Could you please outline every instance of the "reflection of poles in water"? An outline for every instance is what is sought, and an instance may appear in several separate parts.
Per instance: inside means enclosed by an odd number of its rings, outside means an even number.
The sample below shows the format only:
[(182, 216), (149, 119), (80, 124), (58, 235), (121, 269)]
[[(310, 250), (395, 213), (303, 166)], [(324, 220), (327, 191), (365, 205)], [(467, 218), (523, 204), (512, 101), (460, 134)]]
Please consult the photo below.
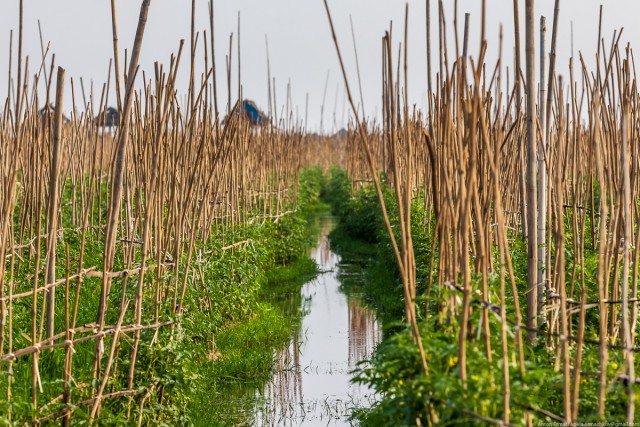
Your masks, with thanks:
[(381, 331), (376, 319), (375, 314), (373, 310), (363, 305), (359, 298), (353, 296), (349, 298), (348, 319), (349, 326), (348, 337), (348, 363), (350, 367), (370, 356), (381, 337)]
[(294, 379), (297, 386), (297, 398), (296, 402), (303, 402), (302, 375), (302, 371), (300, 361), (299, 336), (296, 334), (294, 334), (292, 351), (294, 352), (294, 361), (295, 377)]
[(280, 369), (278, 375), (279, 379), (278, 384), (278, 390), (281, 413), (281, 418), (289, 418), (288, 413), (288, 404), (291, 400), (292, 389), (289, 378), (290, 372), (290, 357), (291, 345), (284, 350), (280, 352)]
[(316, 260), (322, 269), (326, 269), (332, 267), (334, 254), (331, 252), (331, 248), (330, 243), (328, 236), (332, 229), (332, 225), (331, 221), (325, 221), (322, 227), (319, 239), (318, 240), (316, 248), (311, 253), (312, 257)]
[(298, 418), (296, 414), (299, 407), (303, 401), (302, 376), (302, 371), (299, 354), (299, 337), (295, 334), (290, 345), (277, 352), (276, 357), (276, 364), (277, 368), (269, 383), (265, 389), (266, 397), (272, 405), (264, 410), (262, 422), (258, 425), (265, 426), (269, 426), (294, 425), (294, 421)]
[(323, 234), (319, 241), (320, 261), (322, 268), (327, 267), (331, 258), (331, 251), (330, 244), (329, 240), (327, 236)]

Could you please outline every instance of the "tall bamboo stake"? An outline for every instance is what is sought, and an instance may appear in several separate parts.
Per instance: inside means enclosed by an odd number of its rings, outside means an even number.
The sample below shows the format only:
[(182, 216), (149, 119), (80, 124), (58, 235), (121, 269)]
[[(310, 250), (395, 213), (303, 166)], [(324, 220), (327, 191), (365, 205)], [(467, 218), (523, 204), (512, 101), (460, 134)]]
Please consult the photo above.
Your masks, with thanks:
[(214, 4), (214, 0), (209, 0), (210, 25), (211, 51), (212, 65), (213, 75), (212, 79), (213, 91), (214, 111), (216, 120), (219, 120), (218, 98), (217, 91), (217, 78), (216, 67), (215, 44), (215, 32), (214, 19), (215, 15)]
[[(522, 109), (521, 80), (521, 60), (520, 29), (519, 0), (513, 0), (514, 30), (515, 61), (514, 78), (516, 104), (516, 113), (519, 117)], [(526, 183), (525, 174), (519, 174), (520, 192), (520, 201), (521, 219), (522, 235), (524, 239), (528, 239), (528, 219), (527, 206), (528, 200), (526, 196)], [(525, 140), (518, 147), (521, 160), (521, 166), (524, 171), (525, 167)]]
[[(98, 310), (97, 323), (101, 331), (104, 326), (104, 319), (108, 304), (108, 295), (110, 290), (111, 278), (108, 274), (113, 268), (115, 253), (116, 236), (122, 204), (123, 185), (126, 162), (126, 156), (129, 133), (129, 117), (133, 101), (134, 84), (137, 71), (143, 37), (151, 0), (143, 0), (142, 4), (129, 69), (122, 120), (118, 134), (118, 139), (115, 158), (111, 200), (108, 217), (107, 229), (105, 235), (105, 249), (103, 265), (103, 280)], [(96, 340), (96, 348), (94, 362), (94, 371), (97, 371), (104, 350), (101, 338)]]
[(360, 70), (358, 55), (356, 40), (355, 33), (352, 16), (349, 16), (350, 21), (351, 31), (354, 50), (354, 55), (356, 63), (356, 67), (358, 80), (358, 84), (360, 97), (361, 106), (363, 116), (365, 116), (365, 105), (363, 97), (362, 84)]
[(115, 79), (117, 103), (118, 110), (122, 115), (122, 77), (120, 65), (120, 54), (118, 34), (117, 21), (116, 4), (116, 0), (111, 0), (111, 8), (112, 28), (113, 44), (114, 58), (115, 74), (114, 72)]
[[(49, 187), (48, 216), (47, 263), (46, 272), (48, 285), (55, 282), (56, 250), (58, 215), (58, 194), (60, 166), (60, 149), (62, 136), (63, 118), (63, 103), (65, 70), (58, 66), (57, 74), (56, 101), (54, 113), (54, 127), (52, 161)], [(50, 338), (54, 335), (55, 321), (55, 288), (51, 288), (47, 294), (46, 319), (46, 337)]]
[(546, 236), (547, 230), (547, 167), (545, 159), (547, 158), (547, 143), (545, 130), (546, 128), (546, 115), (545, 111), (546, 103), (545, 61), (546, 51), (546, 19), (543, 15), (540, 20), (540, 78), (539, 93), (540, 127), (542, 131), (540, 135), (540, 143), (537, 149), (537, 166), (538, 170), (537, 197), (538, 202), (537, 215), (537, 269), (538, 281), (536, 295), (537, 293), (537, 302), (538, 324), (545, 324), (544, 311), (546, 302), (547, 270), (546, 260), (547, 244)]
[(23, 32), (23, 0), (19, 0), (19, 19), (18, 42), (17, 65), (16, 95), (15, 100), (15, 124), (16, 130), (20, 128), (21, 121), (22, 107), (22, 67)]
[(635, 420), (635, 375), (634, 356), (631, 350), (633, 346), (632, 336), (630, 328), (629, 307), (629, 274), (630, 266), (632, 230), (631, 203), (632, 205), (631, 193), (629, 148), (630, 132), (629, 125), (630, 107), (626, 98), (624, 102), (621, 125), (622, 129), (621, 165), (623, 188), (623, 204), (624, 226), (623, 261), (622, 292), (621, 323), (625, 362), (628, 379), (627, 384), (628, 403), (627, 406), (627, 423), (632, 424)]
[(536, 118), (535, 75), (535, 49), (534, 8), (535, 0), (526, 0), (526, 29), (527, 109), (527, 159), (526, 178), (528, 215), (527, 222), (528, 233), (527, 241), (527, 335), (530, 342), (536, 340), (537, 316), (537, 299), (538, 279), (537, 271), (538, 257), (536, 245), (538, 241), (537, 230), (537, 220), (538, 202), (536, 190), (537, 172), (536, 167), (537, 145)]
[(431, 52), (431, 24), (430, 13), (431, 11), (430, 0), (426, 0), (426, 37), (427, 59), (427, 71), (428, 93), (428, 100), (427, 104), (429, 105), (430, 103), (431, 94), (433, 93), (432, 83)]
[[(556, 54), (556, 50), (558, 27), (560, 8), (560, 0), (555, 0), (554, 15), (553, 23), (551, 48), (549, 57), (548, 86), (546, 94), (546, 103), (545, 110), (546, 114), (545, 121), (546, 127), (542, 129), (545, 133), (545, 141), (549, 142), (549, 137), (551, 122), (551, 111), (552, 105), (555, 76)], [(573, 32), (572, 35), (572, 42), (571, 57), (573, 57)], [(572, 24), (570, 28), (574, 28)]]

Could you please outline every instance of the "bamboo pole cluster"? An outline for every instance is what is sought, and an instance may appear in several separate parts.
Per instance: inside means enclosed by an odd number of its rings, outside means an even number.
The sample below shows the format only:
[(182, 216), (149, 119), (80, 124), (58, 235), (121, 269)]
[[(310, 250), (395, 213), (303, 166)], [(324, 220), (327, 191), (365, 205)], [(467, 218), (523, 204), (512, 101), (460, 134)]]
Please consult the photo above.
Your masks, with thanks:
[[(157, 345), (162, 329), (171, 340), (183, 317), (189, 294), (207, 286), (198, 258), (222, 256), (224, 252), (242, 250), (248, 241), (237, 241), (234, 230), (255, 222), (276, 221), (296, 208), (297, 181), (300, 169), (314, 163), (327, 168), (340, 160), (342, 142), (305, 134), (303, 125), (290, 114), (278, 126), (270, 123), (258, 128), (245, 119), (240, 102), (229, 106), (224, 123), (217, 112), (215, 68), (204, 36), (205, 71), (198, 77), (192, 69), (188, 103), (182, 104), (175, 86), (183, 51), (183, 41), (167, 65), (156, 62), (150, 76), (138, 66), (150, 0), (141, 3), (138, 28), (131, 57), (122, 77), (118, 55), (117, 22), (113, 20), (119, 126), (110, 129), (105, 126), (109, 81), (102, 86), (98, 103), (94, 103), (94, 87), (85, 98), (85, 86), (80, 82), (83, 104), (77, 105), (78, 82), (65, 79), (65, 70), (59, 67), (54, 80), (55, 58), (46, 52), (34, 75), (28, 58), (23, 58), (19, 45), (17, 78), (9, 78), (16, 89), (4, 105), (0, 121), (0, 384), (6, 419), (39, 423), (56, 419), (69, 426), (75, 409), (84, 408), (90, 420), (97, 419), (106, 400), (128, 398), (127, 417), (142, 416), (142, 409), (158, 383), (142, 384), (137, 376), (149, 366), (139, 366), (141, 348)], [(13, 407), (14, 402), (25, 402), (26, 392), (33, 409), (30, 421)], [(200, 248), (223, 238), (221, 248), (205, 255)], [(49, 69), (45, 100), (39, 98), (44, 70)], [(198, 34), (192, 37), (191, 61), (197, 53)], [(199, 309), (214, 310), (212, 302), (202, 300)], [(68, 120), (62, 110), (72, 110)]]
[[(624, 384), (624, 420), (635, 422), (638, 309), (638, 263), (640, 259), (640, 215), (639, 94), (632, 48), (620, 46), (620, 33), (615, 33), (608, 50), (599, 32), (595, 71), (587, 68), (582, 57), (570, 60), (566, 78), (556, 71), (555, 51), (560, 1), (555, 2), (552, 40), (548, 68), (544, 18), (540, 29), (541, 81), (536, 95), (535, 68), (534, 1), (527, 1), (526, 79), (521, 78), (519, 47), (516, 51), (516, 81), (509, 83), (501, 57), (503, 38), (500, 34), (500, 58), (496, 64), (486, 64), (484, 30), (477, 57), (469, 55), (467, 13), (461, 53), (458, 49), (457, 23), (454, 19), (456, 46), (455, 61), (448, 66), (444, 10), (440, 1), (440, 66), (424, 117), (407, 106), (407, 82), (401, 80), (401, 65), (407, 63), (405, 39), (399, 50), (391, 45), (391, 30), (383, 36), (383, 126), (378, 129), (358, 120), (347, 145), (346, 166), (354, 182), (372, 181), (378, 189), (381, 174), (397, 198), (398, 222), (392, 230), (382, 194), (378, 192), (405, 288), (405, 315), (418, 344), (415, 271), (411, 242), (411, 203), (423, 203), (434, 235), (432, 261), (426, 268), (428, 273), (426, 316), (455, 320), (458, 326), (458, 364), (460, 378), (465, 387), (468, 381), (467, 346), (474, 340), (469, 334), (473, 311), (481, 310), (480, 335), (485, 358), (502, 377), (504, 400), (502, 419), (492, 419), (480, 414), (467, 414), (496, 425), (511, 425), (511, 379), (514, 373), (525, 374), (528, 368), (527, 344), (544, 343), (555, 361), (549, 369), (562, 373), (562, 403), (555, 408), (525, 408), (527, 425), (536, 417), (569, 423), (581, 420), (581, 392), (588, 387), (590, 396), (597, 396), (597, 417), (603, 420), (620, 401), (607, 405), (608, 394), (618, 384)], [(585, 371), (582, 364), (587, 354), (598, 354), (597, 370)], [(527, 267), (518, 271), (515, 258), (519, 252), (527, 255)], [(498, 341), (491, 338), (492, 322), (500, 324)], [(518, 3), (514, 1), (517, 42), (519, 46)], [(429, 301), (436, 298), (436, 312), (429, 311)], [(420, 344), (425, 376), (429, 374)], [(431, 422), (437, 421), (437, 411), (431, 410)], [(339, 45), (334, 31), (333, 35), (341, 62)], [(528, 282), (526, 292), (519, 284)], [(394, 242), (401, 235), (401, 245)]]

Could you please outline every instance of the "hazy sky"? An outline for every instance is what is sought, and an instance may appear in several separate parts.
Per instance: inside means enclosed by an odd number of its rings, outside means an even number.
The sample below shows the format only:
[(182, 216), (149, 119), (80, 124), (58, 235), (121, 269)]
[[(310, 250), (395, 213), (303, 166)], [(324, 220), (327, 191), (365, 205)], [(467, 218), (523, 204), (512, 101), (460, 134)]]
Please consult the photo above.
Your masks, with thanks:
[[(344, 88), (322, 0), (215, 0), (215, 26), (220, 104), (226, 105), (225, 57), (229, 49), (229, 35), (234, 32), (232, 98), (237, 97), (237, 37), (238, 11), (241, 17), (241, 61), (243, 93), (266, 110), (268, 102), (265, 34), (269, 40), (271, 71), (277, 82), (277, 101), (282, 107), (286, 101), (287, 82), (291, 81), (291, 97), (300, 119), (304, 119), (305, 97), (309, 93), (309, 128), (319, 128), (321, 107), (327, 72), (329, 76), (323, 127), (330, 132), (335, 125), (342, 127), (344, 114)], [(63, 66), (77, 83), (82, 76), (86, 86), (93, 80), (97, 95), (107, 78), (109, 59), (113, 56), (109, 0), (24, 0), (24, 54), (30, 56), (30, 75), (41, 60), (38, 24), (41, 20), (45, 46), (49, 40), (58, 65)], [(399, 42), (403, 33), (405, 0), (331, 0), (330, 4), (354, 93), (357, 97), (357, 78), (349, 22), (351, 14), (356, 33), (366, 112), (368, 116), (379, 116), (380, 100), (381, 38), (393, 20), (394, 43)], [(190, 0), (152, 0), (140, 63), (143, 70), (151, 77), (155, 60), (168, 65), (171, 53), (176, 52), (182, 38), (188, 47), (190, 35)], [(571, 46), (571, 21), (574, 21), (574, 53), (582, 51), (589, 64), (593, 64), (598, 27), (599, 0), (563, 0), (561, 4), (558, 53), (558, 72), (566, 75)], [(425, 0), (411, 0), (409, 26), (409, 79), (410, 101), (420, 107), (424, 104), (426, 87)], [(487, 36), (489, 44), (487, 63), (493, 65), (497, 59), (499, 28), (503, 24), (504, 40), (504, 66), (513, 64), (513, 0), (487, 0)], [(610, 0), (605, 3), (603, 34), (608, 48), (614, 30), (624, 26), (623, 42), (637, 46), (640, 41), (640, 26), (635, 25), (640, 13), (640, 3), (636, 0)], [(0, 4), (0, 99), (6, 99), (9, 56), (9, 31), (14, 29), (14, 77), (18, 19), (18, 0), (3, 0)], [(120, 0), (117, 5), (121, 49), (131, 48), (141, 1)], [(465, 11), (471, 13), (470, 54), (478, 56), (481, 0), (458, 0), (459, 27), (462, 32)], [(537, 0), (536, 5), (536, 27), (542, 14), (547, 16), (548, 40), (550, 44), (554, 0)], [(453, 0), (444, 0), (450, 63), (453, 62)], [(432, 39), (434, 74), (438, 69), (437, 0), (432, 0)], [(197, 0), (196, 30), (209, 30), (207, 0)], [(183, 94), (188, 86), (189, 62), (185, 53), (181, 64), (178, 88)], [(202, 59), (203, 45), (201, 36), (197, 53)], [(197, 74), (203, 73), (203, 60), (198, 62)], [(67, 97), (64, 110), (69, 110), (71, 103)], [(78, 87), (75, 101), (82, 103)], [(520, 24), (524, 39), (524, 16)], [(521, 0), (521, 13), (525, 3)]]

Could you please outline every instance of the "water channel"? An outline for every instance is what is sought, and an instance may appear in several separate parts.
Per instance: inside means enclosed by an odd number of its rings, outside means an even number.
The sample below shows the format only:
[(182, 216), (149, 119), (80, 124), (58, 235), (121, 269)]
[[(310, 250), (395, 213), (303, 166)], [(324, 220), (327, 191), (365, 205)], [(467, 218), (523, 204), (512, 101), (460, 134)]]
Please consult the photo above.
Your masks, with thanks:
[[(316, 247), (310, 252), (321, 272), (302, 287), (302, 308), (304, 315), (299, 333), (293, 335), (289, 345), (277, 353), (274, 374), (264, 389), (258, 393), (254, 416), (254, 426), (350, 426), (349, 416), (354, 408), (368, 406), (373, 398), (369, 389), (351, 382), (351, 372), (358, 362), (369, 358), (382, 336), (381, 326), (377, 321), (375, 311), (363, 304), (361, 295), (353, 292), (344, 292), (339, 279), (347, 275), (364, 275), (361, 271), (351, 271), (350, 266), (341, 262), (341, 258), (331, 250), (328, 235), (333, 226), (332, 218), (321, 218), (321, 232)], [(300, 297), (292, 295), (291, 300), (300, 305)]]

